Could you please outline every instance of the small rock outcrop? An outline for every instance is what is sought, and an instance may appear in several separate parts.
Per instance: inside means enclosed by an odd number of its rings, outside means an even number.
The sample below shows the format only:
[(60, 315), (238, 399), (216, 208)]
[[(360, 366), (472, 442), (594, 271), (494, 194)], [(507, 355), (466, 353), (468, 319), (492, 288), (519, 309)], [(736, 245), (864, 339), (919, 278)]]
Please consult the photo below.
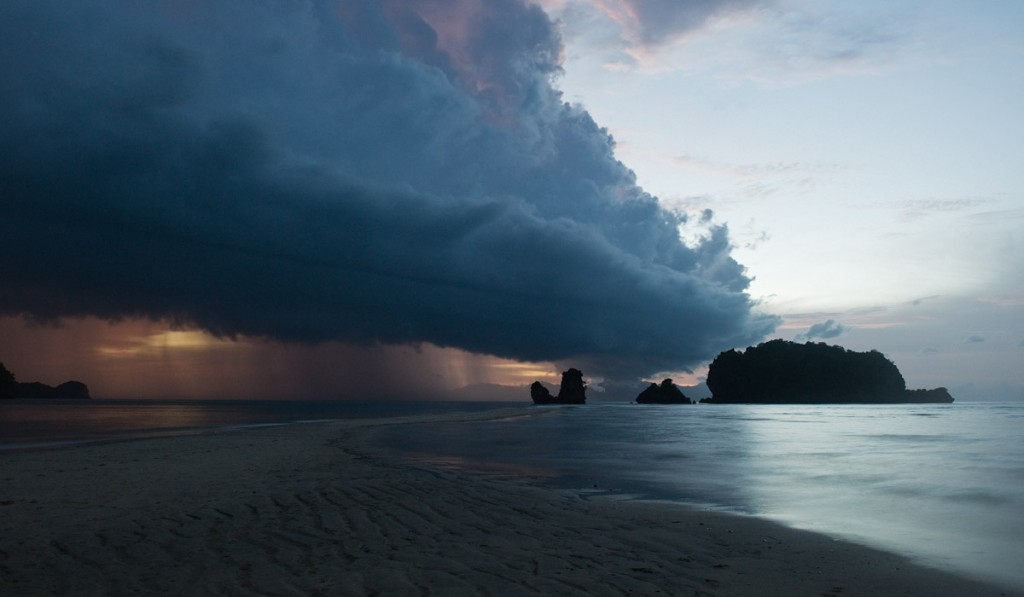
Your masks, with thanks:
[(635, 402), (639, 404), (694, 404), (673, 382), (670, 378), (662, 381), (660, 385), (652, 383), (635, 398)]
[(562, 372), (562, 379), (558, 396), (552, 396), (549, 390), (538, 381), (534, 382), (530, 388), (532, 401), (536, 404), (584, 404), (586, 400), (585, 392), (586, 388), (582, 372), (574, 367)]
[(932, 389), (920, 389), (906, 390), (904, 394), (904, 402), (911, 403), (951, 403), (955, 400), (944, 386)]
[(544, 385), (540, 381), (536, 381), (530, 386), (531, 398), (535, 404), (550, 404), (555, 403), (556, 399)]

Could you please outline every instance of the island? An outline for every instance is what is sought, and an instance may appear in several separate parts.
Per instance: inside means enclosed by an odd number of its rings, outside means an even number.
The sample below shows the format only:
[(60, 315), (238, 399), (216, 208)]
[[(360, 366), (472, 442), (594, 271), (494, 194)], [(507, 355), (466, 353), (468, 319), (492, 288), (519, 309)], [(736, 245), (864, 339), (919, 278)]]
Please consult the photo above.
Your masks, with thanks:
[(562, 373), (560, 389), (557, 396), (553, 396), (547, 388), (539, 381), (535, 381), (530, 387), (531, 398), (535, 404), (584, 404), (586, 400), (585, 392), (586, 388), (581, 370), (571, 368)]
[(694, 404), (674, 383), (672, 379), (668, 378), (658, 384), (652, 383), (636, 397), (634, 401), (639, 404)]
[(802, 344), (779, 339), (766, 342), (742, 351), (730, 350), (720, 353), (710, 365), (706, 381), (713, 397), (700, 401), (706, 403), (833, 404), (848, 403), (893, 404), (901, 403), (952, 403), (954, 399), (945, 387), (928, 390), (908, 390), (902, 375), (894, 363), (877, 351), (857, 352), (838, 346), (809, 342)]
[(27, 398), (62, 399), (87, 399), (91, 398), (86, 384), (74, 380), (65, 382), (55, 387), (39, 382), (17, 382), (16, 377), (0, 361), (0, 399)]

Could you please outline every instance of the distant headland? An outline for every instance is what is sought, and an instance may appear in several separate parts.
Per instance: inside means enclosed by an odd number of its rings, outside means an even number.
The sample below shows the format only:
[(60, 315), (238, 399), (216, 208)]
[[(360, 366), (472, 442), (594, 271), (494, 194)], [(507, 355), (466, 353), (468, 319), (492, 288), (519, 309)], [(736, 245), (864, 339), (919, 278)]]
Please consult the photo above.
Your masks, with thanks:
[(586, 385), (583, 380), (583, 375), (581, 371), (573, 367), (562, 373), (560, 389), (557, 396), (552, 396), (549, 390), (540, 382), (536, 381), (530, 386), (531, 398), (535, 404), (584, 404), (586, 400)]
[(803, 344), (782, 340), (773, 340), (742, 351), (728, 350), (718, 355), (710, 365), (706, 383), (713, 396), (700, 402), (710, 403), (836, 404), (847, 403), (893, 404), (898, 403), (952, 403), (954, 399), (945, 388), (926, 390), (908, 390), (902, 375), (894, 363), (877, 351), (857, 352), (838, 346), (810, 342)]
[(87, 385), (78, 381), (68, 381), (54, 387), (38, 382), (17, 382), (13, 373), (6, 369), (4, 365), (0, 362), (0, 399), (25, 398), (66, 399), (91, 399)]
[[(698, 402), (714, 404), (866, 404), (953, 403), (954, 399), (945, 387), (909, 390), (902, 375), (894, 363), (876, 350), (857, 352), (839, 346), (808, 342), (803, 344), (777, 339), (740, 351), (733, 349), (720, 353), (709, 366), (706, 384), (713, 395)], [(559, 394), (555, 396), (538, 380), (529, 387), (534, 404), (584, 404), (586, 387), (581, 370), (571, 368), (563, 372)], [(694, 404), (669, 378), (658, 384), (652, 383), (637, 395), (633, 402), (639, 404)]]
[(674, 383), (671, 378), (663, 380), (660, 384), (652, 383), (636, 397), (634, 401), (639, 404), (694, 404)]

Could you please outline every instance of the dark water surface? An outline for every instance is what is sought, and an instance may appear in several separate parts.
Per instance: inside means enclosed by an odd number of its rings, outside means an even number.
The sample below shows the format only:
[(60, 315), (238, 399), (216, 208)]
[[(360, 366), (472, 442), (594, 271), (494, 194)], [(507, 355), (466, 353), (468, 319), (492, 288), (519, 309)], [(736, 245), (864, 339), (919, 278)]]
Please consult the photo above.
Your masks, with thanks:
[(48, 447), (91, 441), (207, 432), (217, 429), (351, 419), (403, 416), (485, 410), (509, 404), (489, 402), (343, 401), (260, 400), (19, 400), (0, 400), (0, 450)]

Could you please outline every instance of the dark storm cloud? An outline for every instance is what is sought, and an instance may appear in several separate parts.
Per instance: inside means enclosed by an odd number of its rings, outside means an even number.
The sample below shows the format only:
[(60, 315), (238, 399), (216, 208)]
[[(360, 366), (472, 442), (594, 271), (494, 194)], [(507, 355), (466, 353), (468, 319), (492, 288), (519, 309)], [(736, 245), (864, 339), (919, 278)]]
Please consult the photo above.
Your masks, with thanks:
[(775, 319), (753, 315), (743, 268), (732, 259), (727, 231), (719, 226), (698, 246), (682, 245), (676, 230), (686, 217), (665, 210), (635, 184), (633, 174), (613, 157), (613, 141), (583, 110), (565, 104), (551, 84), (562, 46), (541, 9), (510, 0), (448, 3), (448, 14), (430, 2), (67, 2), (8, 0), (0, 5), (0, 65), (6, 75), (0, 89), (0, 236), (5, 242), (0, 312), (42, 318), (88, 315), (163, 318), (226, 335), (245, 334), (289, 341), (424, 342), (525, 360), (579, 359), (600, 373), (631, 375), (692, 366), (728, 347), (752, 344), (773, 328)]
[(809, 340), (816, 339), (825, 339), (837, 337), (845, 331), (845, 328), (832, 319), (829, 319), (824, 322), (811, 325), (807, 332), (797, 336), (797, 339)]

